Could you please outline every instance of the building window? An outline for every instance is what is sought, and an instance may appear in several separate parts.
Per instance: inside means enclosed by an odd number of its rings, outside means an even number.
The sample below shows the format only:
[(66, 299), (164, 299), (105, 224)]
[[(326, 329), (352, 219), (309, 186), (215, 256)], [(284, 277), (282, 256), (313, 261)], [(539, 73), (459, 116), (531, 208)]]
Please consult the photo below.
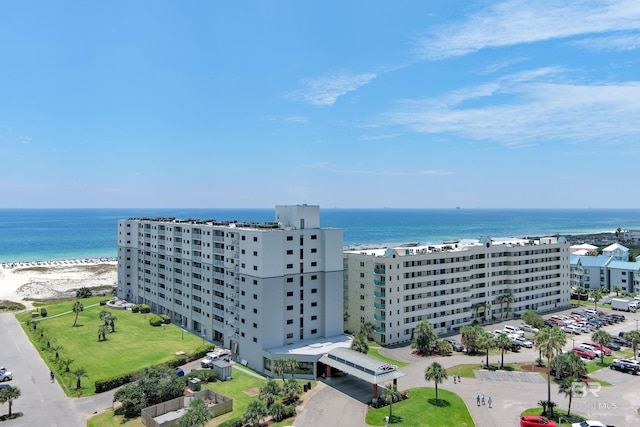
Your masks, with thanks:
[(253, 308), (253, 313), (256, 314), (258, 313), (258, 310), (255, 308)]
[(317, 280), (317, 275), (312, 275), (311, 278), (311, 280)]
[(292, 325), (293, 323), (293, 319), (288, 319), (286, 323), (288, 325)]
[(289, 311), (293, 310), (293, 305), (288, 305), (290, 306), (287, 306), (286, 310)]
[(293, 255), (293, 250), (287, 250), (287, 255)]
[(286, 240), (288, 241), (292, 241), (293, 240), (293, 236), (287, 236)]
[(311, 253), (317, 253), (317, 248), (312, 248), (311, 251)]
[(293, 291), (288, 291), (286, 294), (287, 297), (292, 297), (293, 295)]
[(254, 343), (257, 343), (257, 338), (256, 337), (252, 337), (254, 338), (252, 339)]
[(253, 237), (253, 242), (257, 242), (258, 240), (258, 238), (257, 237)]
[(286, 283), (291, 283), (293, 282), (293, 278), (292, 277), (288, 277), (286, 281), (288, 282)]
[(312, 317), (311, 315), (311, 317), (312, 322), (313, 320), (317, 320), (317, 315), (313, 315)]
[(311, 262), (311, 266), (313, 267), (317, 266), (317, 262), (313, 261), (315, 262)]
[(311, 240), (316, 240), (317, 239), (317, 235), (311, 235)]
[(317, 302), (312, 302), (311, 305), (311, 307), (317, 307)]
[(360, 295), (360, 299), (363, 300), (365, 299), (365, 296), (364, 295)]
[(258, 269), (258, 267), (254, 265), (253, 268), (254, 271), (257, 271)]
[(317, 329), (312, 329), (311, 332), (311, 334), (317, 334)]
[(257, 328), (257, 324), (255, 323), (254, 322), (252, 326), (254, 327), (252, 328)]
[(255, 300), (259, 299), (258, 298), (257, 294), (253, 294), (253, 299)]
[(286, 268), (288, 269), (292, 269), (293, 268), (293, 264), (287, 264)]
[(253, 254), (253, 256), (258, 256), (258, 252), (256, 251), (254, 251)]
[(293, 337), (293, 333), (288, 333), (286, 336), (287, 339), (292, 339)]

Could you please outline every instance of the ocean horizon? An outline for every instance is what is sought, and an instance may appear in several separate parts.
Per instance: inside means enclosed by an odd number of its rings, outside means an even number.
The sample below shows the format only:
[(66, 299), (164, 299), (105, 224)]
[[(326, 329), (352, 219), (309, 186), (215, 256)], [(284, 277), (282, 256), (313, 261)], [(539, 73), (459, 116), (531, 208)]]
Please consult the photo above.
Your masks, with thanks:
[[(376, 209), (353, 208), (321, 208), (321, 227), (344, 229), (344, 245), (399, 243), (439, 244), (444, 240), (478, 238), (483, 236), (500, 237), (536, 237), (552, 235), (570, 235), (611, 232), (617, 229), (640, 229), (640, 209), (475, 209), (471, 208), (427, 209), (382, 208)], [(109, 258), (117, 256), (117, 221), (121, 219), (140, 218), (174, 217), (178, 219), (208, 219), (265, 222), (275, 220), (275, 208), (239, 209), (118, 209), (44, 209), (0, 209), (0, 262), (27, 262), (72, 259)]]

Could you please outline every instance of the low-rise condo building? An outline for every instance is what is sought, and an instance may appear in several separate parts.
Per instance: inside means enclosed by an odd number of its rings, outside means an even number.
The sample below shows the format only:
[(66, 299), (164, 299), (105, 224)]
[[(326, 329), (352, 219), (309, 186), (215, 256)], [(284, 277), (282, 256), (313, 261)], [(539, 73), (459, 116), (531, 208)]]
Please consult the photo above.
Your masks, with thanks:
[(320, 228), (320, 206), (275, 206), (275, 222), (264, 223), (166, 218), (130, 218), (118, 222), (118, 297), (136, 303), (148, 304), (154, 313), (166, 314), (176, 323), (208, 340), (217, 342), (232, 350), (238, 360), (260, 371), (271, 372), (271, 362), (280, 358), (295, 359), (299, 362), (299, 374), (315, 377), (315, 363), (329, 348), (350, 346), (350, 339), (343, 334), (343, 231), (339, 229)]
[(541, 312), (570, 306), (569, 245), (563, 237), (493, 239), (486, 237), (480, 239), (452, 241), (437, 245), (401, 245), (390, 247), (351, 247), (344, 251), (345, 329), (356, 333), (364, 323), (371, 323), (374, 330), (373, 337), (378, 343), (391, 344), (412, 340), (415, 326), (423, 320), (431, 322), (438, 334), (456, 332), (461, 326), (485, 319), (500, 319), (532, 309)]

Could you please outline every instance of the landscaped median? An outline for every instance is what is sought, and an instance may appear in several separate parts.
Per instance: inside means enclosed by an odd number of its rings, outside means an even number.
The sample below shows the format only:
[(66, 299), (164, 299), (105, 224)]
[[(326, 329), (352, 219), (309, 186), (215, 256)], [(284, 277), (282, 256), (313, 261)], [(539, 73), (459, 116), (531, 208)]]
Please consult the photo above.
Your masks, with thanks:
[[(48, 316), (39, 319), (34, 323), (30, 312), (21, 313), (16, 315), (34, 346), (41, 354), (43, 359), (56, 376), (66, 394), (70, 396), (83, 396), (95, 394), (95, 382), (135, 372), (147, 366), (172, 362), (180, 365), (177, 354), (192, 354), (204, 351), (202, 338), (191, 334), (172, 324), (153, 327), (149, 323), (150, 314), (136, 313), (124, 310), (113, 310), (99, 304), (106, 297), (93, 297), (84, 299), (61, 300), (45, 304)], [(99, 317), (104, 310), (111, 313), (114, 325), (105, 327), (105, 321)], [(74, 312), (73, 307), (79, 301), (82, 305), (82, 311)]]
[[(393, 404), (392, 409), (392, 415), (389, 421), (389, 425), (407, 427), (439, 427), (443, 426), (470, 427), (475, 426), (470, 414), (462, 398), (448, 390), (438, 389), (438, 399), (436, 400), (435, 388), (416, 388), (408, 390), (409, 398)], [(366, 417), (366, 424), (373, 426), (384, 426), (390, 411), (389, 405), (377, 409), (369, 408)]]

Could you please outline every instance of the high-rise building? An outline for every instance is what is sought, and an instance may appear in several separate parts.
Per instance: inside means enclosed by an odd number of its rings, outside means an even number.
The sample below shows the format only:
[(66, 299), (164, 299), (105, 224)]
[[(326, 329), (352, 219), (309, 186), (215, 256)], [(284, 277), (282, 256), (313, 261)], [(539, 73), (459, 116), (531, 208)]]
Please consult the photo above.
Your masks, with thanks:
[(414, 244), (389, 247), (375, 247), (365, 246), (347, 249), (344, 253), (345, 275), (345, 329), (354, 332), (359, 331), (362, 324), (370, 323), (374, 331), (372, 338), (385, 345), (412, 340), (415, 326), (422, 321), (430, 321), (438, 334), (454, 333), (462, 326), (487, 319), (505, 319), (530, 309), (542, 312), (570, 306), (570, 290), (569, 245), (563, 237), (494, 239), (484, 237), (480, 239), (452, 241), (437, 245), (418, 246)]
[(131, 302), (148, 304), (153, 312), (170, 316), (173, 322), (232, 350), (238, 360), (260, 371), (271, 371), (271, 361), (281, 358), (292, 358), (299, 361), (299, 373), (310, 376), (315, 374), (315, 362), (327, 348), (351, 345), (349, 338), (343, 334), (343, 230), (320, 228), (320, 206), (296, 205), (275, 207), (275, 221), (265, 223), (165, 218), (130, 218), (118, 222), (118, 296)]

